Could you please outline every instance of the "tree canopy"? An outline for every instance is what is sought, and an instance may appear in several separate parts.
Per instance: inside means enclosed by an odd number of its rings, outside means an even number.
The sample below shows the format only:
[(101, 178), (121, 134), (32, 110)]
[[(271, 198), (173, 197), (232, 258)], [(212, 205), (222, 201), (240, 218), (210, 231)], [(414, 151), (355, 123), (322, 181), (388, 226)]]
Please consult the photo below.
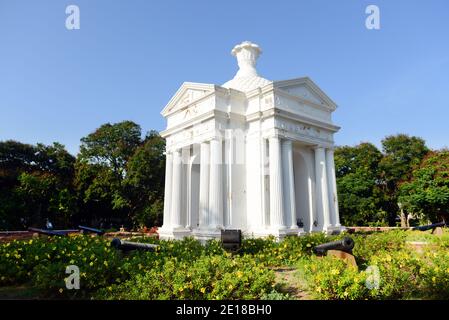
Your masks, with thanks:
[(413, 171), (409, 180), (400, 185), (400, 194), (399, 198), (405, 209), (411, 213), (419, 214), (423, 217), (433, 222), (437, 222), (442, 220), (449, 221), (449, 150), (443, 150), (429, 153), (419, 166)]

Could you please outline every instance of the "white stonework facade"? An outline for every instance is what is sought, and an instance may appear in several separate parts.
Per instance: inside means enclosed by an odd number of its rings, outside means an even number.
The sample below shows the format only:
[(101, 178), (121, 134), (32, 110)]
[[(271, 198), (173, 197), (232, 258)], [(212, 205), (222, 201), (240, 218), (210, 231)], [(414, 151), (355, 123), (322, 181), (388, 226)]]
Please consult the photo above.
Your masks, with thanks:
[(222, 85), (198, 83), (184, 83), (161, 112), (167, 121), (167, 129), (160, 133), (166, 140), (166, 175), (163, 225), (158, 232), (163, 239), (191, 236), (202, 240), (219, 237), (221, 229), (241, 229), (244, 235), (256, 237), (273, 235), (280, 239), (288, 235), (299, 235), (306, 232), (339, 232), (342, 228), (339, 219), (333, 149), (333, 134), (340, 129), (332, 123), (331, 116), (337, 105), (308, 77), (282, 81), (270, 81), (259, 76), (255, 68), (257, 59), (262, 51), (258, 46), (250, 42), (243, 42), (231, 51), (238, 61), (239, 70), (233, 79)]

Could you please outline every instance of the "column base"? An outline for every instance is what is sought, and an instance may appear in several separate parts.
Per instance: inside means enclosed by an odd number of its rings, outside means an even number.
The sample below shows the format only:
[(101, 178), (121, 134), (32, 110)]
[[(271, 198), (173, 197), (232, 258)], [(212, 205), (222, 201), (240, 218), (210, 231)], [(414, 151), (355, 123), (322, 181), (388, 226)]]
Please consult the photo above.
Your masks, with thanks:
[(303, 228), (268, 228), (264, 229), (254, 229), (248, 230), (244, 232), (244, 236), (250, 238), (266, 238), (272, 236), (274, 236), (277, 241), (281, 240), (288, 236), (302, 236), (307, 234), (304, 230)]
[(199, 241), (204, 243), (208, 240), (215, 239), (221, 239), (221, 232), (222, 228), (199, 228), (193, 230), (192, 233), (195, 239), (199, 240)]
[(186, 237), (191, 236), (192, 236), (192, 232), (190, 229), (184, 228), (180, 227), (182, 228), (163, 228), (159, 229), (159, 239), (164, 240), (180, 240)]
[(329, 235), (339, 234), (346, 230), (347, 229), (343, 226), (339, 225), (335, 226), (329, 226), (327, 227), (322, 231)]

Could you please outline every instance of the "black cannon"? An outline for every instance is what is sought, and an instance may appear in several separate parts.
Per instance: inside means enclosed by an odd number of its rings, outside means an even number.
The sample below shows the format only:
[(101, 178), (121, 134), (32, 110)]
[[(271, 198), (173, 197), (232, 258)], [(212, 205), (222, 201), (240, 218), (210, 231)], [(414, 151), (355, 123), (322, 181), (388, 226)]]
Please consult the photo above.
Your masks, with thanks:
[(313, 248), (313, 251), (317, 254), (323, 255), (329, 250), (337, 250), (352, 254), (352, 248), (353, 250), (355, 244), (353, 239), (349, 237), (344, 237), (343, 239), (318, 245)]
[(144, 243), (125, 241), (118, 238), (114, 238), (111, 242), (111, 246), (119, 250), (126, 252), (134, 250), (155, 251), (158, 247), (159, 249), (159, 245)]
[(242, 235), (241, 230), (221, 230), (221, 240), (223, 249), (232, 251), (236, 251), (240, 249), (242, 241)]
[(31, 227), (27, 230), (34, 232), (45, 235), (50, 236), (65, 236), (67, 233), (60, 231), (48, 230), (36, 228), (31, 228)]
[(99, 235), (103, 235), (104, 234), (104, 230), (103, 232), (102, 230), (89, 227), (79, 225), (78, 228), (84, 232), (89, 232), (94, 233)]
[(412, 230), (425, 231), (432, 229), (434, 229), (438, 227), (445, 227), (446, 225), (446, 223), (444, 222), (440, 222), (438, 223), (427, 225), (415, 227), (412, 228)]

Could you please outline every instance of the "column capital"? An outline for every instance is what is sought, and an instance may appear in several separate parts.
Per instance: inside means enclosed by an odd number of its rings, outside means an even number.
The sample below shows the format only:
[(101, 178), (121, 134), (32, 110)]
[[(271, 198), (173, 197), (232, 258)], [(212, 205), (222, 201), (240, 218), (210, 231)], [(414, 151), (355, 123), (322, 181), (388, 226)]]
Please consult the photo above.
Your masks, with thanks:
[(285, 147), (291, 147), (293, 142), (293, 140), (291, 139), (282, 139), (282, 146)]

